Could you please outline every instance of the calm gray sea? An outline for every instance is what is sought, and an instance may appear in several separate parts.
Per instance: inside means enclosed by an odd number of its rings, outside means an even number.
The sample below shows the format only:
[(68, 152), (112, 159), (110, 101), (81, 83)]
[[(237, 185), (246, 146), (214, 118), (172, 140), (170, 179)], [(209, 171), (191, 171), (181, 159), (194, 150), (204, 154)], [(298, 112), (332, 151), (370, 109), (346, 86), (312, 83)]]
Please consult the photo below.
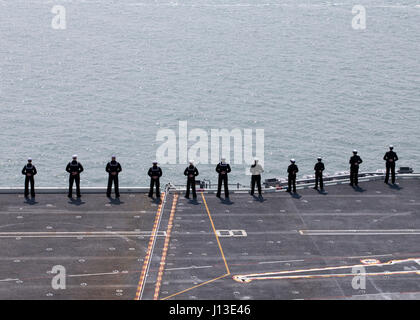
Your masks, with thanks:
[[(147, 185), (146, 172), (161, 142), (155, 140), (159, 129), (177, 129), (179, 120), (187, 120), (189, 128), (265, 129), (265, 178), (284, 176), (290, 157), (296, 158), (302, 174), (310, 174), (317, 155), (323, 155), (329, 173), (346, 170), (351, 150), (357, 147), (364, 162), (361, 170), (375, 170), (383, 167), (382, 158), (388, 144), (393, 143), (403, 164), (420, 171), (420, 1), (342, 0), (337, 2), (300, 0), (209, 0), (150, 1), (138, 0), (64, 1), (0, 0), (0, 187), (20, 186), (24, 178), (19, 172), (30, 155), (39, 171), (38, 186), (66, 186), (67, 178), (64, 169), (72, 154), (76, 152), (85, 168), (82, 185), (101, 186), (106, 182), (105, 165), (111, 153), (116, 153), (123, 167), (121, 186)], [(67, 15), (67, 30), (55, 30), (51, 28), (52, 8), (55, 4), (64, 5)], [(367, 24), (365, 30), (352, 30), (352, 7), (357, 4), (366, 6)], [(185, 164), (163, 165), (164, 181), (183, 182), (182, 172)], [(231, 182), (247, 183), (243, 165), (234, 165)], [(216, 181), (213, 165), (200, 165), (201, 177)]]

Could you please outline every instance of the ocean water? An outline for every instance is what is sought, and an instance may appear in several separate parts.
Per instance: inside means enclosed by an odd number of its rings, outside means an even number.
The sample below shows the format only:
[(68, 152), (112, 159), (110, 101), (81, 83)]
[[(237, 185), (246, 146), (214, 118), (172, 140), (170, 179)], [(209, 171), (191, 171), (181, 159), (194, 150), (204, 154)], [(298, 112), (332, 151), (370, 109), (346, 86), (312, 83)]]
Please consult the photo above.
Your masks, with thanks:
[[(285, 177), (289, 158), (296, 158), (301, 174), (311, 174), (317, 155), (323, 155), (329, 173), (346, 170), (351, 150), (357, 147), (364, 162), (361, 169), (366, 171), (384, 168), (382, 158), (388, 144), (394, 144), (402, 165), (420, 170), (420, 1), (344, 0), (331, 1), (287, 0), (196, 0), (180, 1), (112, 0), (88, 1), (0, 0), (0, 187), (20, 186), (24, 180), (20, 172), (29, 155), (39, 170), (37, 186), (67, 186), (67, 176), (64, 169), (72, 154), (77, 153), (85, 169), (82, 179), (83, 186), (102, 186), (106, 182), (105, 165), (114, 152), (123, 166), (121, 186), (143, 186), (148, 184), (146, 173), (162, 142), (156, 141), (157, 132), (162, 129), (178, 130), (178, 121), (188, 121), (189, 129), (265, 129), (264, 178)], [(185, 163), (163, 165), (164, 182), (183, 183)], [(56, 3), (66, 8), (67, 30), (53, 30), (51, 9)], [(365, 6), (367, 15), (366, 30), (352, 29), (352, 8), (356, 3)], [(243, 175), (248, 164), (235, 164), (229, 181), (247, 184), (249, 177)], [(200, 164), (200, 177), (216, 181), (213, 164)]]

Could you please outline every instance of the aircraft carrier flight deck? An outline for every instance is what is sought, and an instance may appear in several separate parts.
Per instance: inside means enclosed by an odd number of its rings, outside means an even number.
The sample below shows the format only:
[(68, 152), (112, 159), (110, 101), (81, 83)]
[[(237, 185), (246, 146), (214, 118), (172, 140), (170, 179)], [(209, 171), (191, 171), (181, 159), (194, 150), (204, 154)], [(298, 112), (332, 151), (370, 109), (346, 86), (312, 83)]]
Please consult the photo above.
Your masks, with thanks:
[[(253, 197), (243, 190), (233, 192), (229, 201), (216, 198), (215, 194), (206, 190), (199, 191), (197, 201), (185, 199), (181, 190), (167, 189), (159, 201), (148, 198), (146, 193), (125, 191), (119, 200), (106, 198), (105, 193), (83, 193), (82, 199), (69, 200), (64, 193), (38, 193), (35, 201), (27, 201), (20, 192), (0, 193), (0, 299), (123, 299), (134, 300), (209, 299), (214, 300), (239, 299), (420, 299), (420, 175), (399, 175), (395, 186), (384, 184), (382, 179), (361, 179), (358, 189), (350, 187), (346, 181), (340, 184), (327, 185), (324, 194), (309, 188), (298, 188), (296, 195), (277, 190), (263, 193), (263, 198)], [(59, 269), (65, 270), (65, 289), (54, 289), (52, 283)], [(362, 270), (367, 279), (364, 288), (354, 287), (355, 270)]]

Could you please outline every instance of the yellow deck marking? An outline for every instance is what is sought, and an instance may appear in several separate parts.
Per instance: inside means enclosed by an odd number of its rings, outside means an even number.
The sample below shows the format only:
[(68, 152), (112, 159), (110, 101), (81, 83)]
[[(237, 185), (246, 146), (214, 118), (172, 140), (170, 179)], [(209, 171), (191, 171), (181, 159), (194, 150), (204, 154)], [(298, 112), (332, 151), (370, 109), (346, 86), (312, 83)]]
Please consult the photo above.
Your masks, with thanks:
[(168, 223), (164, 245), (162, 251), (162, 255), (159, 269), (155, 287), (154, 300), (158, 300), (159, 294), (160, 289), (165, 266), (167, 253), (171, 234), (171, 232), (173, 225), (173, 221), (176, 209), (177, 202), (178, 198), (178, 194), (175, 194), (173, 200), (171, 211)]
[(162, 300), (166, 300), (183, 293), (187, 292), (196, 288), (207, 284), (213, 282), (230, 275), (231, 274), (225, 274), (225, 275), (212, 279), (197, 285), (179, 292), (176, 293), (161, 299)]
[(226, 269), (227, 273), (223, 275), (194, 286), (181, 291), (161, 299), (162, 300), (166, 300), (178, 295), (189, 291), (202, 286), (213, 282), (228, 276), (231, 274), (228, 265), (221, 245), (214, 225), (212, 217), (203, 193), (201, 193), (202, 198), (205, 205), (208, 216), (212, 226), (213, 231), (217, 241), (219, 249), (221, 253)]
[(158, 207), (152, 231), (152, 234), (149, 241), (148, 247), (144, 261), (143, 266), (138, 285), (136, 293), (135, 300), (140, 300), (142, 291), (143, 291), (144, 286), (144, 282), (149, 264), (151, 253), (157, 234), (157, 230), (159, 223), (162, 210), (163, 202), (165, 197), (165, 193), (164, 191), (161, 195), (161, 201)]
[(230, 272), (225, 256), (217, 234), (217, 232), (214, 225), (213, 220), (206, 201), (204, 195), (204, 193), (201, 193), (202, 198), (206, 208), (207, 213), (211, 223), (219, 248), (224, 262), (227, 272), (228, 276), (230, 273)]

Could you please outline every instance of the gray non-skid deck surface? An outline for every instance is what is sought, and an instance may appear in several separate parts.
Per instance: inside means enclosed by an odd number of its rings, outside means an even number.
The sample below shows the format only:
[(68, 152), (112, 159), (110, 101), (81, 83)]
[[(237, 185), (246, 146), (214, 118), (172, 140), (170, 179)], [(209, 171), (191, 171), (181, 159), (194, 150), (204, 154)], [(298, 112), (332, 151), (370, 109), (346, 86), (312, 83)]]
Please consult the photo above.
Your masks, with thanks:
[[(355, 190), (347, 185), (329, 186), (327, 196), (310, 189), (299, 190), (299, 198), (282, 192), (265, 194), (263, 203), (247, 194), (231, 194), (231, 204), (217, 199), (214, 194), (199, 195), (197, 204), (185, 199), (180, 194), (173, 216), (173, 223), (170, 237), (158, 236), (152, 250), (148, 275), (145, 279), (141, 299), (154, 299), (158, 286), (158, 299), (325, 299), (332, 298), (375, 299), (420, 299), (420, 293), (420, 261), (404, 259), (420, 258), (419, 242), (420, 236), (420, 179), (399, 179), (399, 189), (389, 187), (381, 181), (359, 183), (363, 190)], [(156, 214), (157, 206), (144, 195), (123, 195), (120, 204), (112, 204), (102, 195), (85, 195), (81, 204), (70, 203), (64, 195), (39, 195), (35, 205), (26, 204), (23, 198), (16, 195), (0, 195), (0, 236), (11, 236), (0, 240), (0, 298), (93, 299), (133, 299), (139, 286), (139, 280)], [(76, 234), (71, 238), (58, 238), (54, 236), (25, 238), (17, 232), (39, 232), (133, 231), (143, 232), (142, 238), (120, 235), (113, 237), (102, 234), (98, 239)], [(363, 258), (376, 259), (382, 262), (397, 261), (392, 265), (366, 266), (367, 278), (365, 290), (352, 289), (352, 276), (337, 277), (333, 274), (351, 274), (351, 266), (360, 265)], [(52, 290), (51, 285), (52, 275), (46, 272), (58, 264), (65, 266), (68, 274), (66, 290)], [(172, 191), (168, 197), (159, 227), (160, 233), (167, 231), (174, 195)], [(239, 235), (216, 237), (214, 230), (220, 231), (222, 235)], [(291, 275), (299, 276), (295, 279), (283, 278)], [(164, 265), (163, 276), (158, 270)], [(325, 268), (347, 266), (343, 269)], [(376, 275), (384, 272), (391, 272), (386, 275)], [(234, 276), (240, 276), (236, 282)]]
[[(0, 199), (0, 299), (133, 299), (137, 289), (141, 268), (152, 228), (157, 206), (143, 194), (124, 194), (120, 202), (111, 201), (101, 194), (83, 196), (80, 201), (71, 201), (63, 194), (51, 195), (43, 194), (37, 195), (36, 203), (28, 204), (21, 195), (9, 195), (1, 194)], [(63, 265), (66, 269), (67, 277), (66, 290), (53, 290), (51, 284), (53, 275), (49, 273), (55, 265)], [(138, 237), (126, 231), (134, 232), (140, 230)], [(106, 232), (100, 234), (87, 232)]]
[[(378, 299), (420, 299), (420, 274), (415, 273), (420, 267), (420, 261), (402, 261), (391, 265), (366, 267), (366, 273), (392, 272), (388, 276), (378, 275), (367, 276), (366, 290), (353, 290), (351, 276), (339, 277), (280, 279), (274, 277), (292, 275), (353, 274), (351, 269), (322, 270), (327, 267), (360, 265), (363, 258), (377, 259), (381, 262), (411, 258), (420, 258), (419, 242), (420, 238), (420, 180), (399, 180), (399, 190), (389, 187), (381, 181), (359, 183), (364, 190), (354, 190), (347, 184), (327, 187), (328, 195), (322, 195), (311, 189), (299, 191), (300, 198), (295, 198), (285, 193), (265, 194), (263, 204), (247, 194), (231, 196), (231, 204), (223, 203), (212, 194), (204, 194), (216, 230), (245, 230), (247, 237), (219, 237), (229, 271), (225, 265), (201, 197), (197, 206), (184, 199), (178, 204), (175, 219), (160, 297), (174, 299), (325, 299), (329, 298)], [(233, 281), (233, 276), (257, 274), (250, 283)], [(299, 273), (279, 274), (274, 272), (314, 269), (321, 269)], [(354, 230), (355, 235), (344, 235), (343, 230)], [(416, 234), (406, 234), (412, 232), (403, 229), (418, 229)], [(315, 230), (326, 230), (331, 234), (324, 235)], [(256, 279), (267, 276), (263, 281)], [(360, 232), (368, 233), (361, 236)], [(270, 272), (275, 274), (263, 275)], [(394, 234), (380, 234), (385, 232)]]

